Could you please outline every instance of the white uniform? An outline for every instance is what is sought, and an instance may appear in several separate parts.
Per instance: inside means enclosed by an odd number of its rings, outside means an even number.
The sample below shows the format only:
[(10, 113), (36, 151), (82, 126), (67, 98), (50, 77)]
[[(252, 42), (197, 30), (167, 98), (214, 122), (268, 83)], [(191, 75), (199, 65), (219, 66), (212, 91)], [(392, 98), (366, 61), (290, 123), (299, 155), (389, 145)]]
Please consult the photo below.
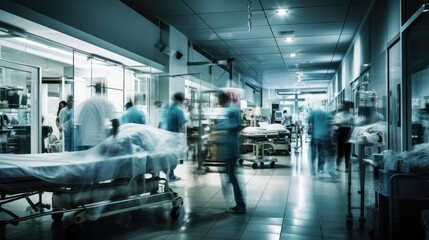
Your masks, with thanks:
[(115, 119), (115, 112), (114, 105), (112, 104), (106, 99), (99, 96), (96, 96), (92, 98), (85, 100), (80, 106), (78, 113), (77, 122), (76, 124), (78, 129), (77, 135), (77, 146), (94, 146), (100, 143), (108, 137), (108, 133), (107, 129), (106, 122), (110, 120)]

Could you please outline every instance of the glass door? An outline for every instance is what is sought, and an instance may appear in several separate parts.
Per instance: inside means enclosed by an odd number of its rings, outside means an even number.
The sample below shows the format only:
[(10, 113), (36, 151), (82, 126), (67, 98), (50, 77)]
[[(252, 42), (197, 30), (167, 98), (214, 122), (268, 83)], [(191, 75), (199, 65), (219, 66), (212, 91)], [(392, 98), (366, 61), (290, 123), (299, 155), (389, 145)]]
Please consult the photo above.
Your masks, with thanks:
[(404, 32), (406, 52), (406, 76), (408, 93), (410, 97), (408, 98), (406, 103), (408, 108), (403, 109), (411, 109), (406, 114), (409, 123), (408, 126), (407, 146), (411, 147), (417, 144), (429, 142), (429, 53), (429, 33), (428, 29), (429, 23), (429, 12), (422, 11), (418, 17), (414, 20)]
[(0, 60), (0, 120), (1, 128), (0, 133), (1, 153), (8, 153), (22, 154), (31, 153), (37, 153), (41, 152), (41, 144), (43, 140), (41, 136), (41, 120), (39, 96), (40, 90), (40, 79), (39, 68), (29, 66), (2, 60)]
[(403, 144), (402, 143), (403, 136), (402, 133), (403, 129), (401, 107), (402, 85), (401, 56), (401, 52), (400, 43), (398, 40), (393, 46), (388, 49), (388, 79), (389, 97), (388, 126), (388, 148), (395, 151), (402, 151)]

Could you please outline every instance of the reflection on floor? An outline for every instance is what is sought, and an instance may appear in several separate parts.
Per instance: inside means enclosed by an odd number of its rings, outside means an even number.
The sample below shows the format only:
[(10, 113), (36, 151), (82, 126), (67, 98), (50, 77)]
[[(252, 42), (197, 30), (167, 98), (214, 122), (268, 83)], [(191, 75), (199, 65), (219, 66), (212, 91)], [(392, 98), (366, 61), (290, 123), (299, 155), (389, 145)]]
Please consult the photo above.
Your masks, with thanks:
[[(82, 223), (82, 233), (77, 237), (73, 238), (66, 236), (64, 229), (71, 223), (70, 214), (65, 216), (62, 222), (53, 222), (50, 216), (24, 221), (17, 226), (7, 225), (6, 236), (8, 240), (21, 239), (179, 239), (296, 239), (314, 240), (325, 239), (370, 239), (368, 233), (372, 228), (371, 214), (367, 206), (365, 229), (359, 230), (359, 209), (353, 209), (354, 222), (352, 230), (347, 230), (345, 219), (347, 208), (347, 190), (346, 173), (335, 171), (332, 159), (326, 164), (324, 173), (311, 174), (307, 146), (288, 156), (278, 156), (279, 161), (274, 168), (267, 166), (254, 169), (246, 162), (239, 168), (240, 176), (244, 186), (248, 208), (246, 215), (236, 215), (225, 212), (225, 208), (233, 205), (232, 189), (226, 183), (227, 189), (222, 189), (222, 182), (226, 182), (224, 175), (216, 172), (209, 172), (203, 175), (193, 175), (194, 166), (192, 162), (186, 162), (178, 167), (176, 173), (183, 179), (170, 185), (184, 200), (184, 204), (178, 221), (171, 220), (170, 215), (171, 204), (160, 204), (129, 213), (124, 213), (100, 219), (96, 221)], [(355, 169), (352, 173), (352, 206), (359, 206), (358, 183), (358, 173)], [(25, 210), (26, 206), (23, 202), (20, 208)], [(371, 186), (371, 182), (367, 180), (367, 186)], [(50, 196), (45, 196), (48, 203)], [(366, 187), (370, 193), (373, 189)]]

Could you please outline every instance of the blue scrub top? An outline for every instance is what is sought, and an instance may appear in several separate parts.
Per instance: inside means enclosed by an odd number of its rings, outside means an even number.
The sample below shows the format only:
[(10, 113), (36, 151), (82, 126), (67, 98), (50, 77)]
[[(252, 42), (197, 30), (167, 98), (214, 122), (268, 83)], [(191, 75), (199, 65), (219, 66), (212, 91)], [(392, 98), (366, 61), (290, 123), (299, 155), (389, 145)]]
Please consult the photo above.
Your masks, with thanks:
[(136, 108), (134, 107), (129, 107), (123, 114), (120, 120), (121, 125), (122, 124), (129, 123), (146, 124), (146, 119), (145, 114)]
[(182, 128), (181, 130), (182, 125), (186, 122), (186, 118), (184, 113), (182, 109), (178, 104), (179, 103), (174, 103), (164, 110), (163, 117), (163, 129), (173, 132), (181, 132)]
[(218, 157), (220, 160), (233, 159), (238, 158), (239, 154), (239, 133), (242, 122), (241, 114), (239, 109), (228, 105), (227, 108), (226, 118), (220, 121), (217, 127), (216, 126), (217, 130), (221, 130), (221, 133), (219, 135), (218, 153)]
[(308, 122), (312, 124), (312, 139), (319, 140), (326, 140), (330, 135), (331, 130), (330, 123), (331, 119), (330, 115), (326, 112), (320, 109), (316, 109), (316, 110), (311, 111), (308, 120)]

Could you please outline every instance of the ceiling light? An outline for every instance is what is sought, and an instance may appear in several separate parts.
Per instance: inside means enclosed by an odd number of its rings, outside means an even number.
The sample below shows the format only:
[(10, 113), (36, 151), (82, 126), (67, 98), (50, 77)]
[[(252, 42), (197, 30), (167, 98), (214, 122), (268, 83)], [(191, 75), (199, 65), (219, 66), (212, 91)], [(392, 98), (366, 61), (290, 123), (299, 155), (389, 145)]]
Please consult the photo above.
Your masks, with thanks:
[(285, 9), (280, 9), (276, 11), (276, 14), (280, 16), (284, 16), (289, 12)]
[(289, 56), (292, 57), (296, 57), (297, 55), (297, 53), (290, 53)]
[(287, 42), (293, 42), (294, 40), (294, 38), (290, 37), (286, 37), (284, 40)]

